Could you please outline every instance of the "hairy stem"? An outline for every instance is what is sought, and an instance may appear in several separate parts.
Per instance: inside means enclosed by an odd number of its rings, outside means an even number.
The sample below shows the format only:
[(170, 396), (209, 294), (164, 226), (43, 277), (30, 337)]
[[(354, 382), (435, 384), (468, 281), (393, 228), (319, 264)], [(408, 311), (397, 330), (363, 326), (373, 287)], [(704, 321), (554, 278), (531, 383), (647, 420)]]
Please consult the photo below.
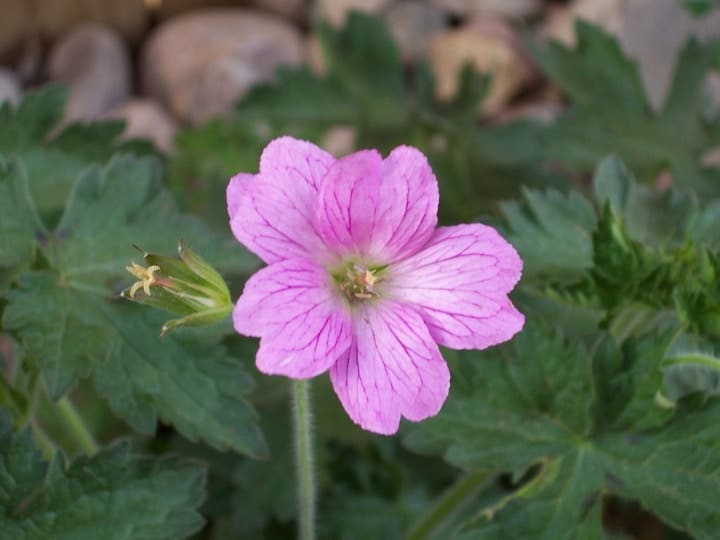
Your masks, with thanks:
[(93, 436), (87, 427), (84, 421), (68, 397), (66, 396), (58, 401), (56, 407), (59, 416), (63, 422), (64, 426), (73, 437), (73, 438), (86, 454), (90, 456), (94, 455), (98, 450), (97, 444)]
[(411, 530), (405, 540), (421, 540), (432, 538), (439, 528), (454, 516), (473, 498), (486, 486), (489, 476), (486, 472), (470, 472), (463, 476), (443, 494), (429, 511)]
[(298, 540), (315, 540), (315, 481), (312, 436), (312, 416), (309, 387), (309, 381), (303, 380), (293, 381), (293, 403), (292, 401), (294, 431), (296, 475), (298, 506)]

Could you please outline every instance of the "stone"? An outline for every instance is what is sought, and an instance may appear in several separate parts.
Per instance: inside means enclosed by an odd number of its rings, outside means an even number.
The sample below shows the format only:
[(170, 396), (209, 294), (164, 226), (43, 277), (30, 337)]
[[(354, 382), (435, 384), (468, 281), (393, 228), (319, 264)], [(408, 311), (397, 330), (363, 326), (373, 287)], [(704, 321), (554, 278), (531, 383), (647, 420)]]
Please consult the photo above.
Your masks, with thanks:
[(2, 7), (2, 15), (0, 18), (0, 62), (10, 62), (15, 59), (22, 46), (23, 42), (27, 35), (32, 13), (31, 4), (25, 0), (4, 0)]
[(304, 22), (308, 14), (308, 0), (250, 0), (250, 5), (264, 12), (275, 14), (293, 21)]
[(205, 10), (209, 8), (227, 7), (233, 4), (233, 0), (144, 0), (149, 4), (157, 19), (163, 21), (189, 11), (198, 10)]
[(568, 5), (554, 5), (549, 8), (545, 23), (541, 28), (540, 34), (542, 38), (555, 40), (572, 47), (576, 43), (575, 24), (579, 18), (601, 27), (607, 32), (617, 36), (623, 24), (625, 9), (630, 0), (576, 0)]
[(236, 8), (229, 8), (190, 12), (172, 19), (160, 26), (150, 38), (142, 52), (141, 69), (142, 88), (146, 94), (158, 99), (179, 119), (198, 125), (212, 117), (230, 111), (236, 102), (255, 83), (271, 81), (278, 66), (300, 64), (303, 56), (303, 42), (298, 30), (281, 19), (255, 11)]
[(52, 79), (69, 86), (69, 99), (66, 107), (65, 116), (68, 121), (87, 121), (99, 117), (129, 99), (131, 88), (131, 66), (128, 48), (116, 32), (100, 25), (89, 24), (76, 27), (55, 44), (50, 53), (49, 64), (49, 72)]
[(138, 138), (149, 140), (160, 150), (168, 154), (172, 152), (174, 139), (179, 127), (174, 119), (155, 100), (144, 98), (135, 98), (112, 111), (107, 116), (108, 118), (121, 119), (126, 122), (126, 128), (122, 135), (123, 140)]
[(391, 4), (391, 0), (316, 0), (315, 5), (319, 17), (336, 27), (341, 27), (344, 23), (349, 13), (355, 11), (371, 14), (380, 14)]
[(510, 25), (498, 19), (481, 19), (464, 26), (441, 33), (431, 40), (428, 58), (437, 82), (436, 93), (440, 99), (449, 100), (456, 94), (459, 82), (459, 75), (465, 64), (469, 62), (476, 70), (488, 73), (492, 76), (492, 81), (486, 97), (482, 104), (482, 112), (486, 115), (497, 113), (528, 83), (535, 77), (535, 71), (523, 48), (520, 40)]
[(356, 150), (357, 131), (355, 127), (349, 126), (333, 126), (326, 131), (321, 140), (321, 147), (333, 155), (338, 158), (349, 154)]
[(433, 4), (416, 0), (403, 0), (392, 6), (388, 11), (386, 17), (391, 32), (398, 46), (402, 60), (407, 63), (413, 63), (425, 57), (431, 39), (447, 27), (446, 13)]
[(39, 40), (45, 43), (55, 41), (80, 24), (96, 23), (111, 28), (120, 34), (124, 39), (133, 44), (137, 44), (144, 35), (148, 22), (148, 14), (143, 0), (34, 0), (30, 2), (26, 0), (1, 0), (0, 5), (0, 62), (14, 61), (29, 41)]
[(320, 39), (314, 34), (310, 34), (307, 38), (305, 44), (305, 59), (308, 65), (313, 72), (319, 75), (323, 75), (327, 73), (328, 69), (328, 64)]
[(430, 0), (434, 5), (453, 14), (464, 17), (472, 18), (490, 16), (490, 17), (513, 18), (522, 18), (531, 16), (537, 14), (542, 8), (542, 0)]
[(78, 25), (87, 24), (96, 24), (112, 29), (124, 39), (133, 44), (137, 44), (144, 37), (149, 19), (144, 0), (37, 0), (29, 3), (33, 8), (31, 23), (31, 31), (37, 28), (44, 39), (54, 40), (74, 30)]
[(15, 73), (7, 69), (0, 67), (0, 105), (8, 101), (11, 105), (16, 105), (20, 100), (22, 92), (21, 85), (19, 80)]

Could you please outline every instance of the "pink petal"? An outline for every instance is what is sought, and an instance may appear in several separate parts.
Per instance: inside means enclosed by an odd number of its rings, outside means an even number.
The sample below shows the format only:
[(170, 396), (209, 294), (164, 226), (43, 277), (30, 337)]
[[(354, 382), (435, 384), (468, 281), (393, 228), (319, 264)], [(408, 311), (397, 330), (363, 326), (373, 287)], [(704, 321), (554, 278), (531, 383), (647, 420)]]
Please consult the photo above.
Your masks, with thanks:
[(349, 309), (329, 283), (330, 278), (325, 270), (311, 262), (294, 259), (272, 264), (260, 270), (249, 279), (233, 311), (233, 320), (236, 331), (242, 334), (261, 338), (256, 360), (258, 369), (265, 374), (279, 374), (298, 379), (313, 377), (326, 371), (340, 355), (347, 351), (351, 342), (351, 322)]
[(418, 307), (433, 338), (442, 345), (458, 349), (482, 349), (508, 340), (523, 327), (524, 317), (512, 304), (507, 296), (521, 276), (522, 262), (515, 249), (492, 228), (481, 224), (471, 224), (438, 228), (425, 248), (420, 252), (388, 268), (388, 279), (384, 287), (394, 299), (410, 303)]
[(416, 252), (428, 241), (437, 223), (438, 193), (437, 181), (424, 155), (414, 148), (402, 146), (393, 150), (384, 161), (376, 151), (360, 151), (337, 161), (331, 166), (320, 190), (318, 213), (316, 218), (317, 230), (330, 248), (342, 256), (360, 254), (371, 262), (386, 263), (403, 258)]
[(329, 167), (335, 161), (332, 156), (311, 143), (287, 137), (281, 137), (270, 142), (262, 153), (260, 164), (260, 171), (258, 175), (239, 174), (230, 180), (227, 190), (227, 200), (231, 229), (237, 239), (267, 263), (272, 263), (296, 256), (306, 257), (322, 250), (322, 243), (315, 231), (312, 218), (316, 209), (318, 188)]
[(450, 374), (446, 364), (420, 316), (413, 308), (395, 302), (383, 302), (379, 304), (363, 306), (355, 312), (353, 321), (354, 339), (349, 351), (338, 359), (329, 372), (335, 391), (351, 419), (366, 430), (388, 435), (397, 432), (401, 415), (412, 421), (419, 421), (438, 413), (448, 395)]

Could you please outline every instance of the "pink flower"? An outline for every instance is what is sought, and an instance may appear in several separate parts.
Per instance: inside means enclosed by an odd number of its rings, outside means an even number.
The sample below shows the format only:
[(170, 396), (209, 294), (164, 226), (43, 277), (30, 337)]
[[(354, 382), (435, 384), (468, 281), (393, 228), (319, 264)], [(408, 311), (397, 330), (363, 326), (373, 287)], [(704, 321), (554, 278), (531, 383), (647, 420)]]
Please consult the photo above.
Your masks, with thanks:
[(256, 360), (259, 371), (302, 380), (329, 371), (333, 387), (350, 418), (364, 429), (384, 434), (396, 433), (401, 416), (415, 422), (437, 414), (448, 395), (450, 373), (437, 345), (458, 349), (482, 349), (508, 340), (522, 328), (525, 319), (506, 296), (521, 276), (522, 262), (514, 248), (492, 228), (478, 223), (437, 228), (438, 183), (423, 153), (409, 146), (396, 147), (385, 160), (376, 150), (363, 150), (337, 160), (311, 143), (284, 137), (271, 141), (262, 153), (258, 175), (240, 173), (232, 178), (227, 189), (228, 212), (234, 236), (269, 265), (250, 277), (232, 315), (238, 333), (261, 338)]

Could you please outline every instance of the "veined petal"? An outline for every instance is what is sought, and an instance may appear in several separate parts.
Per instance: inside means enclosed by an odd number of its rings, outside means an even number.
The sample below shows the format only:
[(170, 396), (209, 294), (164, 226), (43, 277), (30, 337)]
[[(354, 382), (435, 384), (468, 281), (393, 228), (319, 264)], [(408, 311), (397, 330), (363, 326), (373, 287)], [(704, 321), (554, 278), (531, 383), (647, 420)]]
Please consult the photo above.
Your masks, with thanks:
[(428, 244), (422, 251), (388, 268), (385, 289), (394, 299), (412, 304), (418, 308), (433, 338), (442, 345), (458, 349), (482, 349), (508, 340), (523, 327), (524, 317), (512, 304), (507, 296), (521, 276), (522, 262), (515, 249), (492, 228), (481, 224), (437, 228)]
[(437, 223), (437, 214), (439, 195), (437, 181), (424, 155), (415, 148), (402, 146), (393, 150), (384, 161), (376, 151), (361, 151), (336, 161), (330, 168), (320, 189), (318, 212), (316, 218), (317, 229), (328, 247), (342, 256), (360, 255), (371, 261), (386, 263), (403, 258), (416, 252), (428, 241)]
[(297, 260), (287, 260), (272, 264), (260, 270), (249, 279), (233, 311), (233, 320), (236, 331), (243, 334), (262, 338), (256, 359), (258, 369), (267, 374), (279, 374), (298, 379), (313, 377), (326, 371), (338, 357), (347, 351), (351, 342), (351, 322), (349, 309), (329, 283), (329, 277), (324, 269), (309, 261)]
[(329, 167), (335, 160), (331, 155), (311, 143), (287, 137), (281, 137), (270, 142), (263, 152), (260, 163), (260, 172), (256, 175), (240, 174), (232, 178), (227, 189), (227, 200), (231, 229), (238, 240), (267, 263), (271, 263), (298, 256), (306, 257), (321, 250), (322, 242), (315, 231), (313, 219), (317, 203), (318, 189)]
[(401, 415), (412, 421), (419, 421), (438, 413), (448, 395), (450, 374), (447, 366), (420, 315), (411, 307), (392, 302), (383, 303), (361, 307), (354, 314), (353, 323), (354, 339), (349, 351), (338, 359), (330, 370), (330, 377), (335, 391), (351, 419), (364, 429), (383, 434), (394, 434), (398, 429)]

